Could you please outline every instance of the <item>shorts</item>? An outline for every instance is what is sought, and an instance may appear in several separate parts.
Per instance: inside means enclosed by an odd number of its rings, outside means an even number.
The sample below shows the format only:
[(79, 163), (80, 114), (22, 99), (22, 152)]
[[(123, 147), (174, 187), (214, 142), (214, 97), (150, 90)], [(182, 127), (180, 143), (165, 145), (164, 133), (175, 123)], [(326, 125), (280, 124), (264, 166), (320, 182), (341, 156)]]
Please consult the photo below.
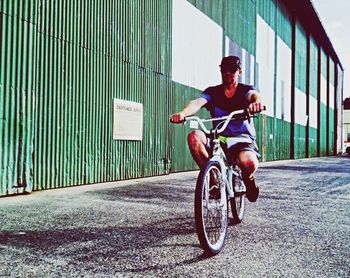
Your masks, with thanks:
[[(255, 153), (258, 159), (261, 157), (260, 152), (259, 154), (258, 148), (255, 141), (251, 139), (250, 138), (251, 142), (239, 142), (233, 143), (227, 142), (228, 137), (219, 136), (221, 146), (229, 160), (234, 159), (232, 158), (237, 158), (240, 152), (243, 151), (251, 151)], [(212, 139), (207, 137), (207, 139), (206, 148), (209, 154), (212, 155), (212, 148), (213, 144)]]

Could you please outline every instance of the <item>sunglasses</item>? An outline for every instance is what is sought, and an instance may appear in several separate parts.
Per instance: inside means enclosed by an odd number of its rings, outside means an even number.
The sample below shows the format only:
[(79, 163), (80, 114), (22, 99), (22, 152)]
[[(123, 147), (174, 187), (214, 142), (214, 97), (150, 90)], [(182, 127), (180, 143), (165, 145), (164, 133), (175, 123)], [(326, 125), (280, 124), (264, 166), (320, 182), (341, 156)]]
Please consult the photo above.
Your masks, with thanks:
[(221, 72), (227, 72), (234, 73), (239, 70), (240, 70), (240, 68), (236, 66), (221, 66)]

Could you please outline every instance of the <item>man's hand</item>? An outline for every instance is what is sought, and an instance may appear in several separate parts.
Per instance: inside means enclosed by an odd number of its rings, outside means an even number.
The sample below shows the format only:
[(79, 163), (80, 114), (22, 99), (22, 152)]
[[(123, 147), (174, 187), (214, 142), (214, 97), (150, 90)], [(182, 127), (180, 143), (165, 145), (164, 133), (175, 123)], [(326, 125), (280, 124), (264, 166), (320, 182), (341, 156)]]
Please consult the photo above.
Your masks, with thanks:
[(261, 112), (265, 110), (265, 108), (263, 104), (259, 102), (252, 102), (254, 103), (250, 103), (249, 108), (249, 112), (252, 114)]
[(177, 113), (170, 116), (170, 122), (175, 123), (180, 123), (184, 122), (184, 120), (185, 116), (181, 113)]

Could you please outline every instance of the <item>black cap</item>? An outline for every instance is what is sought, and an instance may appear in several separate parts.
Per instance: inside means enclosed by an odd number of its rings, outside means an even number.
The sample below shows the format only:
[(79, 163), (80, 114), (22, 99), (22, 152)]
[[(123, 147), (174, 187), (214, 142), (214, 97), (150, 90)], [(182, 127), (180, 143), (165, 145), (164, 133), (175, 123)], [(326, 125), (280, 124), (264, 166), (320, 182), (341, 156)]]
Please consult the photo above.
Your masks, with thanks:
[(236, 56), (226, 56), (228, 57), (223, 57), (221, 62), (220, 66), (222, 70), (232, 70), (236, 71), (237, 70), (241, 70), (241, 65), (240, 58)]

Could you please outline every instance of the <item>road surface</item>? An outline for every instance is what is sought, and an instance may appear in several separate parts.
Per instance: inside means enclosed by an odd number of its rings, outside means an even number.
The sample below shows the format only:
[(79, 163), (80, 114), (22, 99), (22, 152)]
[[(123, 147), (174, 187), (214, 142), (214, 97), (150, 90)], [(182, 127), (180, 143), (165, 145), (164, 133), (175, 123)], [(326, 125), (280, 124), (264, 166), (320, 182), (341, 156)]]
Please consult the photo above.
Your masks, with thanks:
[(38, 192), (24, 196), (0, 198), (0, 277), (7, 277), (350, 277), (350, 157), (327, 157), (262, 163), (256, 176), (261, 188), (261, 195), (256, 204), (248, 203), (243, 223), (235, 226), (230, 226), (225, 247), (219, 255), (210, 258), (204, 257), (198, 242), (194, 227), (193, 208), (194, 188), (197, 172), (182, 173), (159, 177)]

